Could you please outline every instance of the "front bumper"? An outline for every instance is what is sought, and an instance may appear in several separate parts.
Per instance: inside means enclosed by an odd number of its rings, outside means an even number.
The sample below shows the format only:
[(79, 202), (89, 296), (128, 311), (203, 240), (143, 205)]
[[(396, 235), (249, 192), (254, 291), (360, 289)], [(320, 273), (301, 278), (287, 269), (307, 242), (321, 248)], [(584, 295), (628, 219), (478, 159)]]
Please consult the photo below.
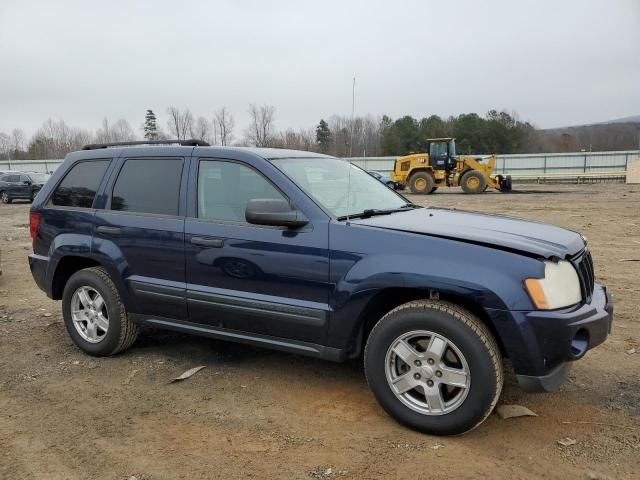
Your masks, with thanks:
[(567, 378), (572, 361), (582, 358), (587, 351), (604, 342), (611, 331), (613, 319), (613, 300), (604, 287), (596, 283), (590, 303), (571, 309), (551, 311), (502, 311), (494, 310), (490, 313), (515, 371), (518, 382), (523, 389), (530, 392), (547, 392), (557, 390)]

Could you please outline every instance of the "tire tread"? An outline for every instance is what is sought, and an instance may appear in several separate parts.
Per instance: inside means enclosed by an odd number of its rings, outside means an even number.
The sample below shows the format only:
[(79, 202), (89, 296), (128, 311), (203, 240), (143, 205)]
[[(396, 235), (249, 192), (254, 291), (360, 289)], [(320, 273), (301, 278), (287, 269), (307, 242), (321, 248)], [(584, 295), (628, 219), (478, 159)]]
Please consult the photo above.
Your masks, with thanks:
[(120, 295), (114, 283), (106, 270), (102, 267), (92, 267), (84, 270), (93, 273), (101, 279), (109, 289), (115, 298), (121, 313), (120, 320), (121, 327), (119, 340), (115, 348), (108, 355), (114, 355), (130, 348), (138, 337), (140, 329), (139, 326), (128, 317), (125, 307), (121, 300)]
[[(496, 383), (497, 387), (490, 404), (479, 421), (465, 432), (466, 433), (476, 428), (485, 421), (494, 409), (498, 402), (502, 390), (504, 378), (504, 370), (501, 353), (497, 343), (494, 337), (486, 325), (474, 315), (465, 309), (451, 302), (440, 300), (414, 300), (398, 306), (385, 314), (374, 326), (369, 334), (370, 339), (376, 330), (383, 327), (389, 317), (394, 314), (404, 310), (420, 309), (425, 310), (437, 310), (450, 315), (464, 324), (473, 331), (485, 346), (492, 360), (492, 366), (496, 376)], [(364, 352), (364, 357), (366, 360), (369, 342), (367, 341)], [(367, 369), (365, 368), (365, 376), (369, 385), (371, 386), (367, 373)]]

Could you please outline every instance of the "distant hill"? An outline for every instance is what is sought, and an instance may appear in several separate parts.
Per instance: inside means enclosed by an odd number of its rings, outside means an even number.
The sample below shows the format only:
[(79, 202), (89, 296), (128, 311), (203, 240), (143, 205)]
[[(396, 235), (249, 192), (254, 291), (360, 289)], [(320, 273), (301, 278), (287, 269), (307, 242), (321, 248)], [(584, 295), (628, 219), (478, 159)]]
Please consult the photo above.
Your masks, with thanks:
[(601, 122), (605, 124), (618, 123), (640, 123), (640, 115), (634, 115), (636, 116), (631, 116), (625, 117), (618, 119), (611, 120), (607, 122)]
[(602, 123), (558, 128), (537, 130), (537, 138), (538, 148), (543, 152), (562, 152), (586, 150), (593, 151), (640, 150), (640, 116), (631, 116)]

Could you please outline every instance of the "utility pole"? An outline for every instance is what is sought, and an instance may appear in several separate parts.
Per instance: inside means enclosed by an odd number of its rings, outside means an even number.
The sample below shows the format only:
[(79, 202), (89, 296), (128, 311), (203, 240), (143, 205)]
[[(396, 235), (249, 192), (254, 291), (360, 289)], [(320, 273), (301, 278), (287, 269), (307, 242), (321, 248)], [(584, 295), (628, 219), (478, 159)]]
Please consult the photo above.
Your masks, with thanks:
[(350, 152), (349, 156), (353, 158), (353, 145), (354, 123), (355, 101), (355, 90), (356, 78), (354, 75), (353, 79), (352, 90), (352, 103), (351, 120), (350, 143)]

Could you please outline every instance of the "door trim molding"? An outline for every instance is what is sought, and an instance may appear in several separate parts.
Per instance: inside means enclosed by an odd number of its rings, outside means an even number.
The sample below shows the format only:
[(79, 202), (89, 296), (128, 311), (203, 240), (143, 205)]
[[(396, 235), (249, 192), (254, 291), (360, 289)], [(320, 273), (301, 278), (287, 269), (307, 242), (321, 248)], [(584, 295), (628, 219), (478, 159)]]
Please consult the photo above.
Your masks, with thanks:
[(206, 305), (217, 311), (247, 314), (257, 317), (305, 325), (318, 328), (323, 327), (327, 325), (328, 312), (324, 310), (286, 304), (213, 293), (192, 290), (187, 289), (187, 303)]

